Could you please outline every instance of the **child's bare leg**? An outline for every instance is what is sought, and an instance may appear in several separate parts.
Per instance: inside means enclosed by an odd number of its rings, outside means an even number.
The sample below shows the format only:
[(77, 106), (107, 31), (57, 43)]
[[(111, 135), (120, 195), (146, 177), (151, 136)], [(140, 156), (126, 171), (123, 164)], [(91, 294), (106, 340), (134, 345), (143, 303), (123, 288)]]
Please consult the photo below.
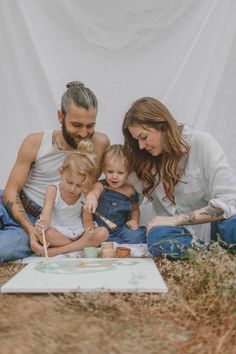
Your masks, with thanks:
[(107, 240), (109, 236), (109, 234), (108, 230), (104, 227), (96, 227), (96, 228), (89, 231), (84, 232), (82, 236), (78, 239), (68, 244), (62, 246), (56, 247), (50, 247), (48, 250), (48, 255), (51, 256), (56, 256), (56, 255), (75, 251), (79, 251), (84, 249), (84, 247), (91, 246), (95, 247), (99, 245), (103, 242)]
[(49, 247), (53, 247), (64, 246), (72, 242), (72, 240), (64, 235), (56, 229), (52, 227), (51, 227), (45, 231), (45, 235), (46, 241), (49, 245)]

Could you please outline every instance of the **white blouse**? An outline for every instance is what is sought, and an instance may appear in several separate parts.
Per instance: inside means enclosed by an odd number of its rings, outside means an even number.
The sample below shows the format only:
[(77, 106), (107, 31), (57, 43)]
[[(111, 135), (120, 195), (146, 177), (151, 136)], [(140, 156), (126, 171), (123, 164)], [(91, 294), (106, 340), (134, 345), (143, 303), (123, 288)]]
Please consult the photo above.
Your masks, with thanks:
[[(154, 191), (152, 204), (154, 215), (167, 216), (172, 216), (190, 212), (205, 207), (210, 203), (216, 207), (221, 208), (224, 212), (223, 217), (226, 219), (236, 214), (236, 177), (227, 160), (220, 146), (209, 133), (197, 131), (185, 125), (182, 133), (185, 141), (190, 145), (190, 152), (185, 167), (185, 171), (181, 179), (175, 187), (175, 205), (171, 204), (168, 199), (164, 200), (165, 192), (161, 182)], [(206, 224), (188, 225), (186, 226), (192, 234), (194, 238), (199, 238), (210, 242), (210, 223)], [(138, 192), (141, 192), (142, 186), (134, 175), (129, 176), (129, 182), (134, 185)]]

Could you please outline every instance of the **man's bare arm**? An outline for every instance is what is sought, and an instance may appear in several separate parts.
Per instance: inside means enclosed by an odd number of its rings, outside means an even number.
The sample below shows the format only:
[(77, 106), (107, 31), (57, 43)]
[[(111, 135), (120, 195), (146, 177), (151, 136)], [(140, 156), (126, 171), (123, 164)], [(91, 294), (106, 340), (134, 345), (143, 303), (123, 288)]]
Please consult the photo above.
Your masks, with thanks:
[(5, 198), (4, 197), (4, 202), (7, 209), (10, 215), (14, 218), (16, 222), (22, 226), (25, 230), (26, 232), (30, 232), (30, 227), (31, 229), (32, 225), (28, 217), (25, 212), (25, 210), (22, 204), (19, 196), (19, 192), (16, 193), (14, 200), (5, 200)]
[[(42, 138), (42, 133), (38, 133), (36, 134), (32, 134), (25, 138), (19, 150), (18, 155), (7, 182), (4, 193), (4, 202), (8, 210), (11, 215), (24, 229), (27, 233), (31, 239), (31, 247), (33, 251), (37, 253), (37, 244), (35, 250), (33, 245), (32, 247), (32, 241), (34, 245), (35, 239), (35, 232), (34, 227), (31, 223), (25, 211), (20, 199), (19, 194), (22, 188), (26, 182), (32, 165), (36, 157)], [(39, 248), (41, 249), (41, 245)]]
[(13, 167), (6, 185), (4, 193), (4, 202), (9, 212), (14, 219), (27, 231), (31, 224), (26, 214), (22, 204), (20, 200), (19, 194), (22, 188), (26, 182), (30, 171), (31, 166), (35, 159), (41, 141), (38, 134), (32, 134), (25, 138), (25, 139), (20, 147), (16, 161)]

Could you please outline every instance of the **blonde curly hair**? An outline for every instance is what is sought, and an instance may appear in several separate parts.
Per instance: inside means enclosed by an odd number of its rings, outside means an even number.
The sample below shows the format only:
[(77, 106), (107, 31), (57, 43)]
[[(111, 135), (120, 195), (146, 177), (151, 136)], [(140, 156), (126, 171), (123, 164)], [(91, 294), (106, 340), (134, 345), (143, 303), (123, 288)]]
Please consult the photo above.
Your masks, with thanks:
[(96, 168), (96, 157), (94, 153), (94, 146), (91, 140), (82, 140), (78, 146), (78, 150), (74, 150), (67, 153), (60, 170), (62, 173), (68, 169), (79, 174), (84, 177), (83, 186), (83, 191), (86, 193), (91, 189), (92, 185), (95, 181), (94, 171)]

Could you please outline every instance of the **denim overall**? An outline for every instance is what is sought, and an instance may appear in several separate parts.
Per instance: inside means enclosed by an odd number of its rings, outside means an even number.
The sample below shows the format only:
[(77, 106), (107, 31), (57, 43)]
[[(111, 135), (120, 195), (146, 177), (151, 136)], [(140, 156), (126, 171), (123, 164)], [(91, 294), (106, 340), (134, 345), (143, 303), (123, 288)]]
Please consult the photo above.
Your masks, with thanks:
[(103, 184), (104, 190), (100, 197), (98, 201), (98, 205), (97, 212), (117, 225), (117, 227), (113, 229), (109, 228), (107, 224), (103, 222), (100, 218), (94, 216), (94, 220), (96, 221), (99, 226), (103, 226), (107, 228), (110, 234), (108, 241), (111, 241), (119, 243), (130, 243), (128, 244), (146, 243), (146, 227), (140, 226), (135, 230), (129, 229), (126, 223), (130, 218), (130, 213), (132, 209), (131, 201), (138, 202), (138, 195), (136, 194), (131, 196), (130, 198), (123, 194), (109, 189), (106, 184), (106, 180), (98, 181)]

